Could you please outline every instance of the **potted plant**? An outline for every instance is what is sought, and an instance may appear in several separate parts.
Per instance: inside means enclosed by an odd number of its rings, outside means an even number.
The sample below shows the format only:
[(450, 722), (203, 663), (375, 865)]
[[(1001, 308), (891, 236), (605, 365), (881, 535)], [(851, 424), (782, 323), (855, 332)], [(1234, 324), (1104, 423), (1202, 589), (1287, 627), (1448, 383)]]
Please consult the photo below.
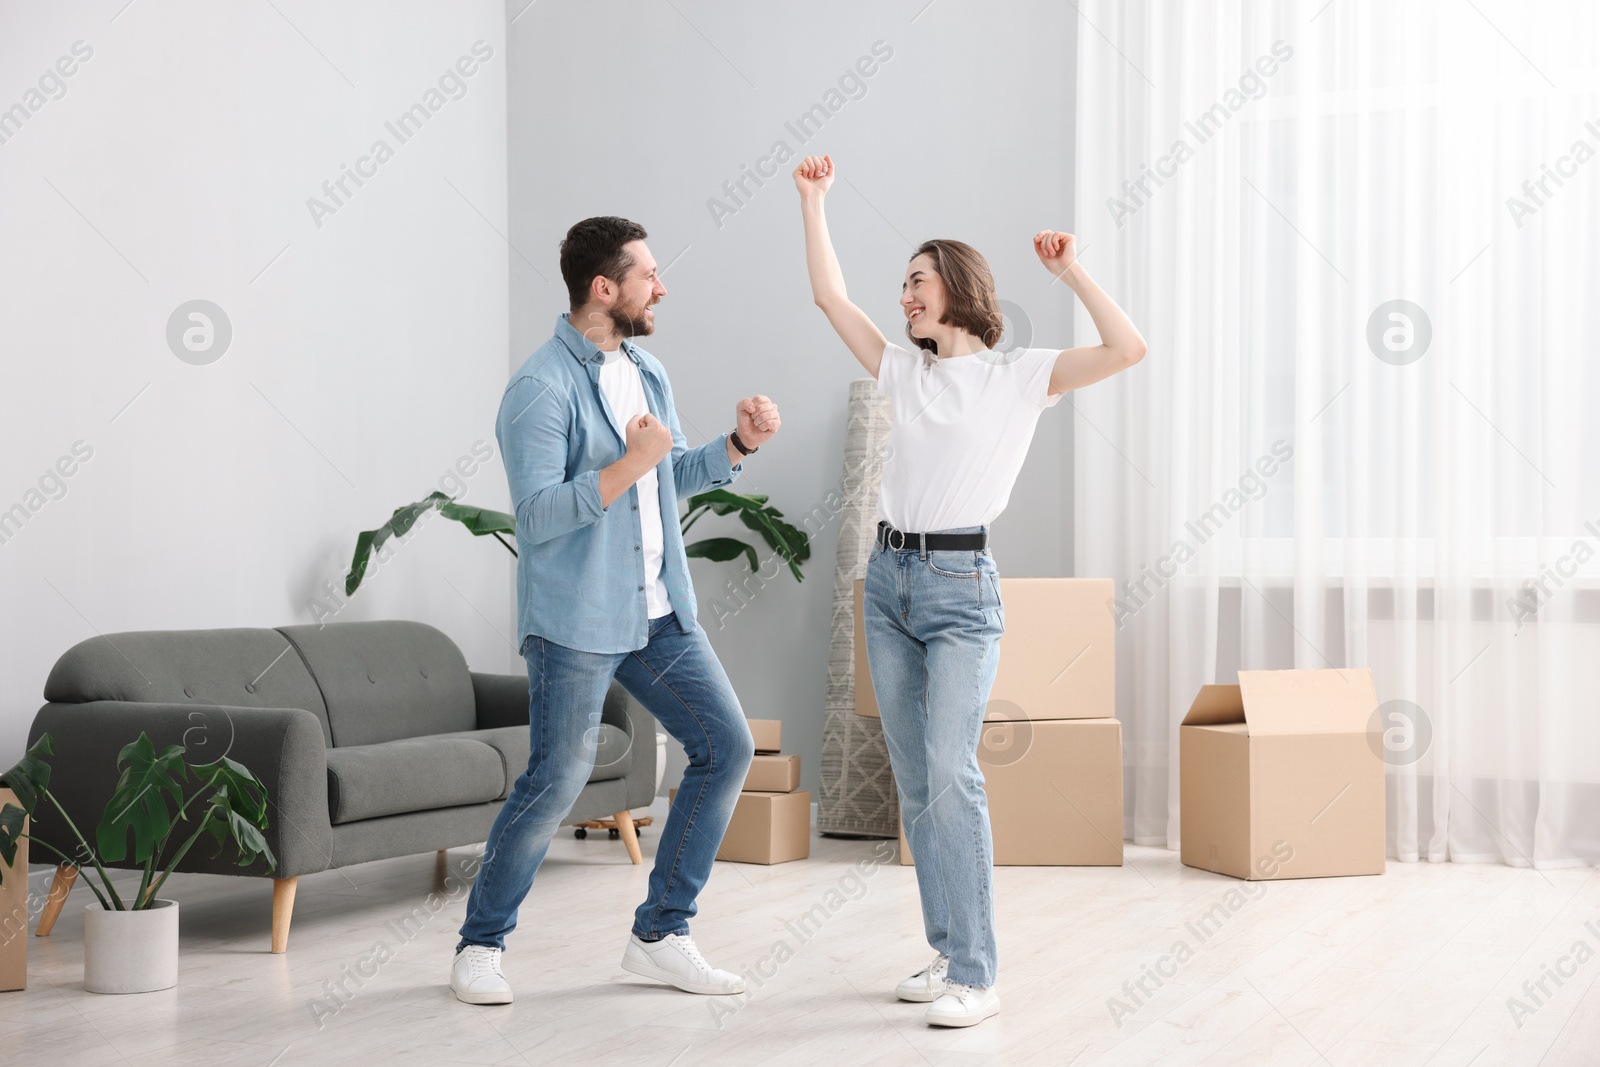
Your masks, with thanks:
[[(345, 596), (353, 595), (367, 573), (372, 555), (392, 537), (406, 535), (425, 513), (436, 510), (440, 515), (462, 523), (475, 536), (492, 535), (515, 556), (517, 551), (505, 535), (515, 536), (515, 518), (507, 513), (455, 503), (448, 495), (437, 490), (421, 500), (395, 509), (387, 523), (358, 535), (351, 566), (345, 581)], [(766, 495), (744, 494), (718, 489), (690, 497), (680, 528), (685, 532), (707, 512), (721, 516), (735, 514), (746, 527), (760, 534), (773, 553), (785, 562), (797, 582), (803, 580), (800, 564), (809, 558), (810, 548), (808, 534), (784, 520), (782, 512), (769, 504)], [(762, 566), (755, 546), (733, 537), (713, 537), (685, 544), (686, 556), (724, 562), (743, 556), (753, 572)]]
[[(167, 878), (204, 834), (213, 838), (220, 852), (231, 841), (244, 867), (263, 857), (270, 871), (277, 863), (261, 831), (267, 828), (266, 789), (244, 766), (228, 758), (191, 766), (184, 761), (185, 748), (174, 744), (159, 752), (144, 732), (118, 753), (120, 777), (90, 844), (49, 789), (51, 767), (43, 758), (54, 754), (52, 737), (45, 733), (1, 779), (19, 800), (0, 809), (0, 860), (10, 863), (24, 837), (77, 868), (92, 867), (93, 875), (85, 879), (97, 900), (85, 910), (85, 989), (97, 993), (133, 993), (169, 988), (177, 981), (178, 903), (158, 896)], [(24, 830), (24, 820), (33, 816), (41, 801), (53, 805), (78, 843), (73, 857)], [(103, 864), (130, 860), (143, 870), (136, 892), (126, 900), (119, 894)], [(175, 848), (169, 847), (184, 822), (194, 827)], [(184, 796), (191, 773), (199, 787)]]

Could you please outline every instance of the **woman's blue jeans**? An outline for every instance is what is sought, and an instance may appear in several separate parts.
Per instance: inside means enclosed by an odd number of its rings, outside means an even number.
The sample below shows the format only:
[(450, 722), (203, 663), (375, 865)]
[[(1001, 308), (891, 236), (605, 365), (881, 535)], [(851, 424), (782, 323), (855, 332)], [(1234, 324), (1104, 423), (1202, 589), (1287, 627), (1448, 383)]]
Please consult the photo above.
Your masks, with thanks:
[[(502, 948), (557, 829), (593, 772), (603, 700), (614, 677), (684, 748), (689, 761), (659, 840), (645, 902), (636, 910), (631, 932), (649, 940), (689, 932), (688, 922), (697, 912), (696, 897), (706, 882), (753, 756), (753, 742), (743, 710), (703, 630), (685, 634), (673, 613), (651, 621), (647, 647), (630, 653), (598, 654), (571, 649), (531, 635), (522, 648), (530, 679), (530, 759), (493, 824), (471, 893), (458, 947), (481, 945)], [(633, 744), (655, 745), (654, 736), (633, 738)]]
[[(900, 800), (902, 821), (914, 858), (927, 940), (936, 951), (950, 956), (949, 981), (991, 987), (997, 975), (997, 947), (993, 916), (992, 841), (982, 774), (977, 757), (983, 717), (997, 669), (1004, 618), (996, 566), (989, 551), (935, 551), (922, 554), (914, 547), (898, 550), (873, 547), (864, 585), (864, 627), (872, 682)], [(983, 526), (939, 532), (980, 532)]]

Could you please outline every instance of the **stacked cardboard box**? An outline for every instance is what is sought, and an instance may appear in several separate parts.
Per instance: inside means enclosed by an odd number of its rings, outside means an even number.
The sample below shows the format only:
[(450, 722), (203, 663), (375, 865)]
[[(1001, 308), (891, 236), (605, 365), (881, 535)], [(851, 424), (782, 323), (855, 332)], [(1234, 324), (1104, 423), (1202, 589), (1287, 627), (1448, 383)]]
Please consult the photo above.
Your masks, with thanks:
[(781, 754), (781, 721), (751, 719), (747, 721), (757, 750), (716, 859), (767, 865), (809, 858), (811, 793), (800, 789), (800, 756)]
[[(1115, 635), (1111, 605), (1114, 586), (1106, 579), (1000, 579), (1006, 619), (999, 666), (986, 711), (978, 756), (985, 779), (996, 865), (1121, 865), (1123, 858), (1123, 802), (1120, 722), (1115, 718)], [(856, 581), (856, 714), (876, 717), (878, 710), (870, 679), (862, 614), (862, 582)], [(913, 862), (902, 830), (901, 863)]]
[(1238, 671), (1238, 685), (1203, 685), (1180, 728), (1181, 861), (1186, 865), (1250, 880), (1384, 873), (1385, 865), (1385, 766), (1375, 731), (1377, 704), (1370, 669)]
[[(28, 839), (24, 837), (18, 841), (16, 854), (11, 865), (6, 867), (0, 883), (0, 991), (20, 990), (26, 988), (29, 908), (28, 891)], [(8, 804), (20, 806), (12, 789), (0, 787), (0, 810)], [(30, 827), (25, 819), (21, 831), (26, 834)]]

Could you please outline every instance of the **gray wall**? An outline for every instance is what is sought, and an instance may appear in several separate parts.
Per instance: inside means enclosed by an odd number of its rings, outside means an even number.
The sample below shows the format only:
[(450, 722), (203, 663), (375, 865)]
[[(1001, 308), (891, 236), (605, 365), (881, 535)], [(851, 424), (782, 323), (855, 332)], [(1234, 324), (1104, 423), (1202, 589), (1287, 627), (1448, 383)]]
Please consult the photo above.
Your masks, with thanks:
[[(668, 290), (647, 346), (667, 365), (691, 445), (731, 428), (735, 400), (759, 392), (776, 399), (784, 415), (784, 431), (751, 462), (737, 489), (765, 493), (793, 517), (809, 513), (840, 482), (846, 386), (863, 373), (809, 300), (792, 159), (739, 205), (721, 190), (783, 142), (801, 154), (830, 152), (842, 174), (829, 197), (829, 218), (853, 298), (893, 337), (903, 336), (897, 300), (904, 265), (915, 243), (933, 236), (965, 239), (988, 255), (1003, 297), (1022, 309), (1035, 346), (1071, 344), (1072, 295), (1052, 281), (1031, 252), (1033, 232), (1071, 226), (1075, 25), (1072, 6), (1042, 1), (985, 6), (965, 0), (879, 4), (828, 2), (798, 8), (697, 0), (645, 5), (534, 4), (508, 0), (511, 366), (544, 341), (566, 301), (556, 262), (556, 244), (573, 220), (616, 213), (644, 223)], [(702, 618), (749, 715), (783, 719), (786, 750), (802, 754), (806, 788), (817, 788), (836, 530), (831, 524), (815, 537), (804, 584), (782, 574), (720, 629), (711, 602), (745, 572), (742, 564), (693, 564)], [(1007, 575), (1065, 576), (1071, 569), (1071, 410), (1065, 403), (1047, 413), (995, 537), (997, 559)], [(894, 52), (870, 77), (830, 100), (827, 93), (879, 40)], [(805, 144), (786, 126), (818, 103), (838, 108)], [(714, 196), (736, 211), (716, 219), (707, 202)], [(666, 781), (677, 781), (683, 758), (674, 750)]]
[[(323, 587), (341, 584), (357, 535), (438, 486), (460, 462), (473, 473), (447, 486), (471, 503), (504, 508), (507, 492), (491, 426), (506, 370), (508, 270), (502, 236), (506, 196), (506, 21), (500, 0), (465, 3), (219, 4), (196, 0), (149, 3), (8, 4), (0, 12), (0, 244), (0, 639), (0, 769), (20, 756), (51, 665), (75, 642), (121, 631), (310, 623), (325, 609), (341, 620), (399, 617), (426, 621), (448, 633), (477, 670), (520, 667), (503, 622), (514, 598), (509, 553), (443, 519), (418, 527), (342, 606)], [(345, 167), (362, 168), (380, 139), (394, 153), (328, 216), (308, 205)], [(193, 355), (167, 333), (196, 298), (213, 304), (213, 348)], [(432, 91), (440, 107), (404, 144), (385, 127)], [(480, 40), (493, 54), (440, 97), (440, 79)]]

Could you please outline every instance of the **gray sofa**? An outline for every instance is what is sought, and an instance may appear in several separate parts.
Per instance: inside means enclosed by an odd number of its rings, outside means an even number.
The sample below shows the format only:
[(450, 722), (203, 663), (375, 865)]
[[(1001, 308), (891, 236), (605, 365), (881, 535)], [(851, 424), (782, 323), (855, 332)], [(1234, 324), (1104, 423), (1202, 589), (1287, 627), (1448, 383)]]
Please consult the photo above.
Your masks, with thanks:
[[(90, 638), (69, 649), (53, 667), (27, 743), (47, 732), (54, 738), (52, 787), (75, 824), (91, 837), (116, 783), (118, 750), (145, 731), (156, 745), (183, 744), (194, 764), (229, 756), (252, 771), (268, 789), (270, 827), (265, 836), (279, 864), (269, 873), (262, 862), (243, 868), (204, 841), (191, 850), (179, 870), (274, 878), (272, 952), (285, 952), (297, 877), (357, 863), (481, 843), (529, 756), (529, 694), (526, 676), (473, 673), (450, 638), (428, 625), (403, 620), (245, 629), (130, 632)], [(641, 861), (629, 810), (649, 805), (655, 796), (655, 720), (613, 682), (596, 736), (596, 766), (566, 822), (615, 817), (632, 861)], [(71, 855), (76, 849), (59, 814), (41, 804), (31, 833)], [(47, 935), (77, 872), (63, 864), (37, 932)]]

